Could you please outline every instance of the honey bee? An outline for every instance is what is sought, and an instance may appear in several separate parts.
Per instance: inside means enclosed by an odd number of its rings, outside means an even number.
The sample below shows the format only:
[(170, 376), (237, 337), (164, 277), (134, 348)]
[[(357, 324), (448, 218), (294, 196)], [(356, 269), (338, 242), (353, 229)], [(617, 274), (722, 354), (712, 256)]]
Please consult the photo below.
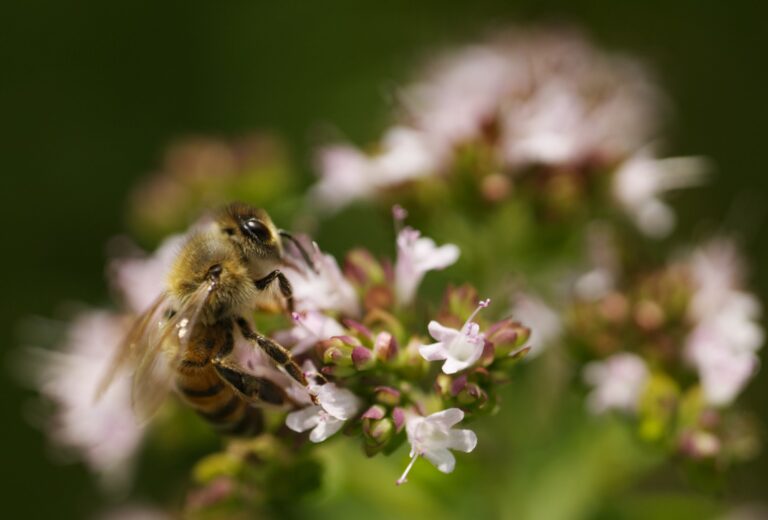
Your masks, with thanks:
[(255, 330), (247, 317), (257, 306), (275, 298), (275, 284), (289, 311), (294, 310), (291, 284), (279, 268), (286, 263), (283, 238), (293, 241), (311, 268), (311, 261), (299, 242), (286, 232), (278, 230), (266, 212), (241, 203), (234, 203), (215, 213), (212, 224), (191, 234), (173, 263), (165, 290), (144, 313), (137, 318), (123, 341), (111, 366), (98, 388), (97, 397), (103, 393), (120, 370), (133, 363), (132, 401), (136, 415), (143, 420), (149, 419), (163, 402), (168, 392), (174, 387), (183, 400), (222, 433), (230, 435), (251, 435), (261, 431), (263, 419), (259, 406), (292, 404), (284, 388), (267, 378), (254, 375), (238, 365), (233, 355), (237, 333), (253, 347), (260, 349), (295, 381), (306, 387), (307, 380), (287, 349)]

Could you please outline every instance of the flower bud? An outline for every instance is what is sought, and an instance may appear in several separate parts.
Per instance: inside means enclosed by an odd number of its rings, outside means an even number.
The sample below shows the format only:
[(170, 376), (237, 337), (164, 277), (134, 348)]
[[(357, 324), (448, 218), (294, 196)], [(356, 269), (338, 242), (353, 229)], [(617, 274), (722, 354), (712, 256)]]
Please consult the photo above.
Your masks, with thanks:
[(361, 346), (357, 346), (352, 349), (351, 358), (354, 365), (357, 370), (365, 370), (371, 368), (375, 363), (372, 351), (365, 347)]
[(463, 406), (471, 406), (481, 408), (485, 405), (488, 400), (488, 395), (480, 386), (475, 383), (467, 383), (465, 387), (458, 393), (457, 398), (458, 403)]
[(397, 353), (397, 344), (393, 335), (385, 331), (379, 333), (376, 337), (373, 348), (374, 354), (376, 358), (383, 362), (386, 362), (394, 358)]
[(324, 364), (332, 364), (344, 366), (352, 365), (353, 361), (352, 355), (355, 348), (361, 345), (357, 339), (350, 336), (336, 336), (319, 343), (319, 349), (322, 354)]
[(384, 386), (380, 386), (375, 389), (375, 395), (376, 401), (385, 405), (392, 406), (397, 406), (400, 402), (401, 395), (399, 391), (391, 387)]
[(392, 438), (395, 432), (395, 426), (392, 420), (388, 418), (376, 419), (372, 419), (364, 418), (362, 422), (363, 435), (366, 442), (365, 447), (365, 451), (367, 455), (371, 456), (381, 451)]
[(345, 260), (344, 271), (346, 277), (350, 279), (357, 285), (361, 287), (367, 287), (375, 284), (379, 284), (385, 282), (385, 274), (383, 269), (380, 264), (376, 259), (369, 251), (361, 249), (356, 249), (348, 253)]

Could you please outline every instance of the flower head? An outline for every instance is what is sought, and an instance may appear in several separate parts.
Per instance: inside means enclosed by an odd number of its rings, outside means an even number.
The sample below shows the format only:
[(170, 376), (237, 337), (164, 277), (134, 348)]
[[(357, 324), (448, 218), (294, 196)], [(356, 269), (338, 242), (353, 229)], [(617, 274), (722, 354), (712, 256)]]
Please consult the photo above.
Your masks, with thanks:
[(407, 475), (418, 457), (422, 456), (426, 458), (440, 471), (444, 473), (449, 473), (453, 471), (455, 466), (455, 458), (450, 450), (457, 450), (467, 453), (473, 451), (477, 444), (477, 438), (475, 433), (467, 429), (459, 430), (452, 428), (464, 419), (464, 412), (457, 408), (450, 408), (425, 417), (418, 415), (410, 415), (406, 420), (406, 432), (411, 448), (410, 452), (411, 460), (403, 474), (397, 481), (398, 485), (405, 483)]
[(644, 360), (635, 354), (624, 352), (612, 356), (602, 361), (595, 361), (588, 364), (584, 369), (583, 375), (586, 382), (594, 388), (588, 397), (587, 403), (590, 410), (595, 413), (601, 413), (613, 409), (630, 412), (636, 409), (641, 392), (644, 390), (649, 374)]
[(453, 374), (472, 366), (482, 355), (485, 343), (484, 335), (480, 331), (479, 325), (472, 320), (480, 310), (490, 305), (490, 299), (479, 302), (478, 306), (460, 330), (444, 326), (434, 320), (429, 323), (428, 327), (430, 334), (438, 342), (419, 347), (419, 352), (427, 361), (445, 360), (442, 369), (445, 374)]
[(443, 269), (456, 262), (460, 253), (459, 248), (453, 244), (446, 244), (438, 247), (432, 238), (422, 237), (420, 232), (410, 227), (405, 227), (399, 233), (397, 239), (397, 258), (395, 266), (395, 282), (397, 298), (400, 304), (407, 304), (413, 301), (416, 291), (424, 276), (428, 271)]

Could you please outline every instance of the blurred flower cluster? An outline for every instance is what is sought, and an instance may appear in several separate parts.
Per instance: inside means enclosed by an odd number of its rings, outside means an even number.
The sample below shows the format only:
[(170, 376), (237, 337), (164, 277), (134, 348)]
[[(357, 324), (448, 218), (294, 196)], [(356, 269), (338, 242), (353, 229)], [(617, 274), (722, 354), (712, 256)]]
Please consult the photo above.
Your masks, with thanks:
[(748, 427), (748, 420), (730, 406), (757, 370), (757, 352), (765, 337), (759, 323), (760, 305), (754, 296), (744, 290), (740, 258), (733, 243), (725, 239), (714, 239), (656, 269), (646, 265), (638, 272), (613, 273), (607, 285), (587, 288), (583, 278), (574, 285), (574, 298), (565, 312), (567, 341), (584, 360), (583, 378), (591, 390), (587, 399), (588, 408), (596, 414), (614, 410), (637, 416), (642, 437), (667, 444), (671, 450), (696, 459), (709, 459), (724, 463), (754, 455), (756, 432)]
[(498, 203), (526, 192), (551, 212), (568, 214), (580, 209), (594, 210), (612, 206), (624, 212), (646, 234), (659, 237), (671, 232), (675, 216), (661, 197), (668, 191), (701, 183), (706, 170), (703, 160), (696, 158), (661, 159), (654, 153), (663, 98), (643, 67), (627, 58), (597, 50), (575, 32), (514, 31), (500, 34), (484, 43), (463, 48), (435, 59), (412, 83), (398, 92), (402, 107), (395, 124), (366, 152), (347, 144), (331, 145), (318, 151), (321, 178), (311, 195), (321, 206), (337, 209), (357, 199), (389, 194), (399, 200), (414, 193), (439, 191), (431, 184), (448, 182), (454, 191), (460, 183), (487, 203)]
[[(658, 447), (659, 458), (632, 462), (625, 479), (677, 459), (719, 471), (731, 463), (753, 457), (759, 446), (755, 425), (736, 399), (756, 373), (763, 338), (760, 303), (748, 289), (745, 262), (728, 234), (697, 244), (679, 244), (669, 192), (703, 183), (710, 167), (697, 157), (665, 158), (657, 154), (666, 101), (646, 70), (630, 58), (600, 50), (575, 31), (513, 30), (437, 56), (398, 92), (399, 105), (380, 141), (362, 149), (349, 144), (330, 144), (317, 151), (319, 180), (306, 194), (300, 192), (277, 144), (262, 136), (227, 143), (201, 138), (171, 148), (161, 173), (150, 178), (133, 194), (128, 215), (140, 238), (160, 244), (151, 256), (124, 238), (115, 241), (108, 274), (120, 311), (97, 311), (77, 317), (60, 352), (48, 352), (37, 379), (41, 393), (55, 404), (50, 433), (58, 443), (75, 449), (97, 472), (127, 474), (140, 447), (169, 454), (194, 452), (193, 487), (186, 495), (184, 512), (234, 517), (239, 512), (281, 508), (323, 486), (327, 439), (353, 436), (367, 456), (394, 454), (404, 445), (410, 455), (397, 482), (402, 485), (422, 457), (445, 474), (455, 470), (455, 452), (473, 452), (479, 437), (465, 425), (483, 414), (500, 414), (497, 423), (532, 429), (551, 410), (552, 430), (566, 440), (572, 430), (605, 427), (606, 414), (627, 429), (637, 445)], [(220, 441), (184, 407), (172, 401), (148, 428), (132, 421), (128, 374), (97, 407), (90, 404), (91, 389), (129, 323), (163, 291), (169, 266), (185, 239), (181, 234), (199, 211), (234, 198), (267, 207), (278, 222), (312, 223), (322, 236), (357, 234), (350, 241), (364, 245), (333, 257), (307, 236), (297, 238), (312, 262), (293, 262), (283, 270), (293, 287), (296, 308), (290, 316), (265, 309), (253, 310), (258, 329), (291, 350), (310, 383), (302, 388), (246, 344), (236, 346), (242, 366), (279, 384), (295, 404), (288, 410), (266, 410), (266, 432), (252, 438)], [(528, 480), (512, 463), (489, 476), (499, 484)], [(389, 236), (392, 215), (395, 225), (394, 248), (369, 237)], [(497, 432), (489, 441), (499, 449), (510, 441)], [(500, 405), (507, 397), (518, 400), (515, 410)], [(593, 455), (595, 475), (607, 469)], [(379, 247), (395, 259), (377, 257)], [(443, 272), (422, 284), (428, 272)], [(496, 453), (484, 460), (497, 466)]]

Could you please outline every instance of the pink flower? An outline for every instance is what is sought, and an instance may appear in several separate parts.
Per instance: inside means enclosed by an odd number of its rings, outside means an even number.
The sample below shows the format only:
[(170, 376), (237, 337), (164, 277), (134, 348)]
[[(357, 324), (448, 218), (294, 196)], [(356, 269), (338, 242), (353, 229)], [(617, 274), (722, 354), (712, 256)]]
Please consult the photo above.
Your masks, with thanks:
[(166, 279), (171, 266), (179, 251), (185, 239), (184, 235), (175, 235), (166, 239), (152, 255), (147, 254), (131, 257), (113, 259), (109, 266), (112, 284), (132, 312), (138, 314), (147, 309), (166, 287)]
[(333, 145), (320, 150), (318, 157), (318, 167), (322, 178), (314, 187), (310, 197), (326, 208), (333, 210), (338, 209), (355, 200), (367, 198), (375, 193), (374, 172), (370, 169), (369, 158), (355, 147), (347, 145)]
[(484, 336), (479, 329), (479, 325), (471, 321), (481, 309), (486, 307), (490, 304), (490, 300), (480, 301), (478, 306), (460, 330), (446, 327), (435, 321), (431, 321), (428, 326), (430, 334), (438, 342), (419, 347), (419, 352), (423, 358), (429, 361), (445, 360), (442, 369), (445, 374), (453, 374), (472, 366), (482, 355), (485, 343)]
[(431, 270), (437, 270), (446, 268), (456, 262), (461, 251), (455, 244), (447, 244), (438, 247), (432, 238), (420, 237), (420, 232), (407, 226), (399, 232), (397, 239), (397, 258), (395, 266), (395, 284), (397, 299), (400, 304), (408, 304), (413, 301), (417, 289), (426, 273)]
[(642, 150), (623, 163), (615, 174), (613, 185), (614, 196), (642, 232), (651, 237), (664, 237), (674, 228), (675, 216), (670, 207), (660, 197), (668, 191), (696, 186), (704, 182), (707, 172), (707, 164), (702, 158), (690, 157), (656, 159), (646, 150)]
[(311, 362), (307, 362), (304, 368), (310, 383), (309, 393), (315, 396), (318, 404), (309, 406), (289, 414), (286, 418), (286, 426), (293, 431), (300, 432), (311, 430), (309, 440), (315, 443), (322, 442), (340, 430), (344, 422), (354, 417), (360, 410), (362, 403), (360, 399), (347, 389), (337, 387), (334, 383), (317, 384), (314, 380), (315, 369)]
[(721, 406), (730, 404), (737, 396), (756, 372), (758, 365), (757, 351), (761, 348), (764, 341), (764, 331), (760, 325), (761, 309), (759, 301), (752, 295), (742, 290), (742, 262), (734, 245), (724, 238), (709, 243), (694, 252), (690, 261), (694, 290), (688, 314), (694, 323), (694, 328), (686, 340), (685, 355), (689, 362), (697, 369), (705, 397), (710, 404)]
[(312, 191), (312, 198), (328, 209), (337, 209), (355, 200), (367, 198), (384, 189), (435, 173), (440, 167), (445, 154), (438, 145), (430, 141), (429, 136), (412, 128), (402, 127), (393, 127), (382, 138), (379, 151), (372, 155), (368, 155), (349, 145), (337, 145), (328, 147), (320, 151), (319, 166), (322, 178)]
[(297, 355), (305, 352), (320, 341), (344, 334), (345, 330), (336, 320), (318, 311), (304, 311), (303, 313), (293, 313), (294, 326), (292, 329), (276, 332), (274, 335), (275, 339), (284, 346), (291, 348), (293, 354)]
[(312, 259), (314, 263), (314, 270), (303, 264), (285, 270), (286, 275), (292, 284), (296, 310), (301, 311), (329, 311), (338, 312), (350, 316), (357, 316), (360, 312), (360, 303), (355, 289), (344, 276), (335, 259), (330, 255), (322, 253), (316, 244), (313, 244), (313, 250)]
[(450, 145), (474, 139), (481, 131), (483, 126), (495, 118), (506, 96), (511, 94), (522, 73), (517, 63), (501, 49), (490, 46), (475, 45), (467, 47), (439, 59), (428, 68), (423, 78), (404, 90), (402, 99), (409, 116), (421, 128)]
[(644, 360), (635, 354), (624, 352), (612, 356), (602, 361), (594, 361), (586, 365), (583, 372), (584, 380), (594, 388), (587, 398), (588, 408), (594, 413), (602, 413), (613, 409), (632, 413), (637, 407), (640, 396), (645, 387), (649, 374)]
[(513, 303), (512, 314), (516, 320), (525, 324), (532, 331), (528, 344), (531, 349), (527, 357), (537, 356), (543, 352), (545, 348), (558, 339), (562, 332), (562, 324), (559, 314), (542, 299), (532, 294), (520, 294), (516, 296)]
[(457, 430), (452, 428), (463, 419), (465, 414), (458, 408), (451, 408), (424, 417), (412, 414), (406, 418), (406, 432), (411, 448), (410, 452), (411, 460), (401, 477), (397, 481), (398, 485), (405, 483), (406, 478), (417, 458), (421, 456), (426, 457), (440, 472), (449, 473), (455, 469), (455, 458), (450, 450), (457, 450), (467, 453), (473, 451), (477, 444), (477, 435), (469, 429)]
[(119, 317), (107, 312), (88, 312), (77, 317), (70, 327), (66, 340), (60, 351), (38, 351), (41, 357), (34, 378), (42, 395), (55, 404), (55, 410), (50, 425), (49, 435), (58, 444), (75, 451), (92, 470), (102, 475), (107, 485), (120, 485), (129, 475), (133, 459), (142, 441), (144, 430), (138, 423), (132, 410), (131, 399), (131, 379), (129, 373), (120, 374), (102, 397), (96, 402), (95, 397), (96, 388), (109, 367), (118, 346), (126, 332), (126, 322)]

